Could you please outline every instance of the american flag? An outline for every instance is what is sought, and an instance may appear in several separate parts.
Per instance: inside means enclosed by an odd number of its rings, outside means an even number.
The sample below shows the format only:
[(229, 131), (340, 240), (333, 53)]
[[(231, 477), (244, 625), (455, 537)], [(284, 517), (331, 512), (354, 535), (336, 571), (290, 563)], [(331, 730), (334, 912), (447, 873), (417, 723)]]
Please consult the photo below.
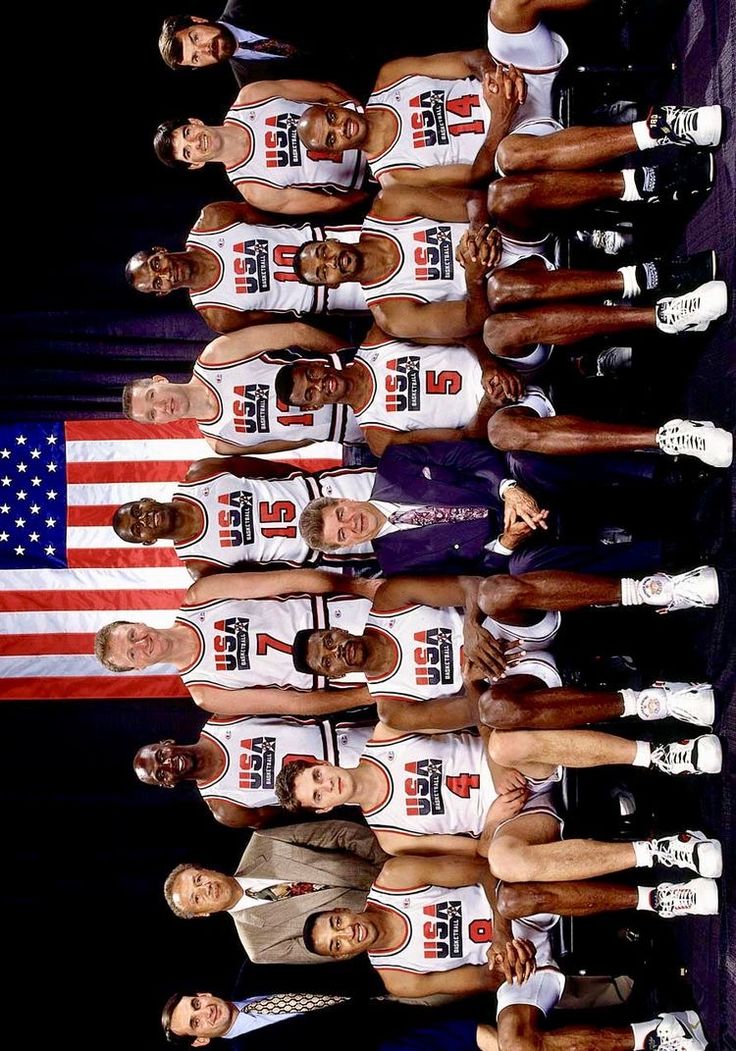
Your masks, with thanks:
[[(121, 542), (110, 526), (112, 513), (121, 503), (144, 496), (168, 501), (193, 460), (215, 455), (191, 420), (154, 427), (126, 420), (0, 425), (0, 695), (4, 700), (152, 697), (186, 696), (187, 692), (172, 666), (159, 665), (150, 670), (119, 675), (106, 671), (93, 656), (93, 639), (98, 628), (112, 620), (143, 620), (154, 626), (169, 626), (191, 580), (168, 541), (146, 548)], [(339, 446), (325, 443), (288, 455), (288, 459), (312, 470), (339, 464)]]

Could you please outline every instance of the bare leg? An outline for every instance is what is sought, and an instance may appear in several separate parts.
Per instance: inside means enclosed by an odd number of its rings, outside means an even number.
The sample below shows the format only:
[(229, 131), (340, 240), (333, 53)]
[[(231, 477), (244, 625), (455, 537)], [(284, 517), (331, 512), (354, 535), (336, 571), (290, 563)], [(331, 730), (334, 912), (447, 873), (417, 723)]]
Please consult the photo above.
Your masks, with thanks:
[(569, 415), (542, 418), (524, 411), (509, 407), (497, 411), (489, 421), (487, 430), (489, 442), (497, 449), (504, 451), (530, 451), (552, 455), (570, 455), (657, 448), (656, 438), (657, 428), (600, 422)]
[(533, 689), (516, 689), (516, 680), (523, 677), (515, 676), (497, 683), (480, 696), (478, 717), (487, 726), (502, 730), (528, 729), (541, 730), (572, 728), (587, 724), (621, 717), (625, 708), (622, 697), (618, 692), (576, 690), (565, 686), (555, 688)]
[(529, 265), (532, 261), (525, 261), (497, 270), (489, 278), (486, 286), (489, 305), (494, 312), (523, 303), (611, 295), (622, 295), (624, 291), (624, 280), (620, 271), (592, 271), (572, 269), (548, 271), (543, 264)]
[(557, 883), (534, 882), (530, 883), (502, 884), (497, 889), (497, 908), (505, 919), (518, 919), (540, 913), (550, 913), (563, 916), (585, 916), (610, 911), (636, 909), (638, 901), (637, 887), (610, 882), (586, 881), (570, 881)]
[(501, 356), (516, 357), (526, 352), (524, 348), (540, 343), (568, 345), (597, 336), (626, 331), (655, 328), (655, 311), (653, 307), (634, 308), (628, 307), (584, 306), (577, 304), (560, 304), (491, 315), (484, 324), (483, 337), (486, 345), (491, 352)]
[(637, 742), (598, 731), (577, 729), (573, 730), (518, 730), (514, 731), (496, 730), (489, 737), (488, 748), (491, 759), (501, 766), (517, 769), (527, 776), (533, 778), (543, 778), (549, 775), (550, 770), (560, 765), (572, 768), (589, 768), (607, 765), (631, 765), (636, 757)]
[(500, 144), (497, 153), (497, 160), (502, 171), (507, 175), (528, 172), (587, 170), (597, 167), (639, 149), (631, 125), (620, 127), (573, 127), (544, 136), (525, 135), (520, 133), (507, 136)]
[(489, 213), (518, 230), (527, 230), (539, 224), (541, 217), (552, 211), (563, 211), (611, 199), (620, 199), (624, 191), (624, 179), (622, 173), (568, 172), (562, 179), (558, 173), (546, 173), (506, 176), (493, 182), (488, 189), (487, 205)]
[(532, 572), (515, 576), (498, 575), (484, 579), (480, 587), (478, 601), (483, 612), (502, 622), (515, 611), (528, 609), (568, 611), (594, 605), (617, 604), (621, 599), (621, 580), (588, 574), (551, 570)]
[(499, 1051), (632, 1051), (635, 1045), (631, 1026), (619, 1028), (584, 1025), (567, 1026), (549, 1031), (542, 1028), (546, 1024), (543, 1013), (539, 1009), (526, 1005), (511, 1005), (502, 1010), (498, 1018), (498, 1041)]
[(592, 0), (491, 0), (489, 8), (489, 16), (496, 27), (504, 32), (515, 33), (525, 32), (533, 28), (540, 20), (546, 11), (574, 11), (589, 5)]

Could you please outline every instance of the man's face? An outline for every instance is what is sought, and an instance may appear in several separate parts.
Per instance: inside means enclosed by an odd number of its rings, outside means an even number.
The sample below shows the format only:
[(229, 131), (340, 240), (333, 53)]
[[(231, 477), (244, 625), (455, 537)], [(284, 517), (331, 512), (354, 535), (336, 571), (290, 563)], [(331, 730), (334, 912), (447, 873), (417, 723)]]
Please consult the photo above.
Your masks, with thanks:
[(333, 288), (347, 281), (357, 281), (363, 267), (363, 257), (359, 245), (343, 243), (334, 238), (323, 241), (308, 242), (304, 247), (299, 258), (301, 278), (305, 283)]
[(160, 538), (170, 536), (175, 528), (175, 510), (171, 504), (164, 504), (150, 498), (145, 498), (125, 504), (119, 509), (116, 530), (119, 536), (128, 542), (148, 546), (154, 544)]
[(168, 642), (159, 630), (142, 623), (120, 624), (113, 629), (108, 638), (107, 655), (112, 662), (120, 667), (141, 670), (166, 660), (168, 656)]
[(322, 510), (323, 536), (326, 543), (340, 548), (351, 547), (372, 540), (380, 530), (381, 526), (377, 509), (368, 501), (359, 501), (340, 499), (336, 503)]
[(315, 809), (318, 813), (326, 812), (337, 806), (350, 802), (354, 788), (353, 780), (351, 771), (324, 763), (312, 765), (299, 773), (294, 782), (294, 794), (300, 805), (308, 809)]
[(318, 152), (338, 156), (344, 151), (360, 148), (367, 135), (368, 127), (366, 116), (351, 109), (338, 105), (326, 105), (316, 104), (306, 110), (300, 119), (297, 128), (299, 138), (308, 149)]
[(336, 909), (319, 916), (313, 927), (313, 941), (315, 950), (319, 955), (339, 959), (351, 958), (369, 950), (377, 940), (378, 932), (370, 911), (355, 913), (347, 909)]
[(232, 34), (222, 26), (202, 20), (196, 20), (195, 24), (186, 29), (179, 30), (175, 35), (180, 42), (182, 50), (181, 66), (200, 68), (213, 65), (229, 59), (236, 49), (236, 42)]
[(172, 788), (180, 782), (194, 777), (196, 764), (192, 745), (179, 745), (169, 738), (155, 744), (145, 746), (139, 750), (135, 762), (135, 771), (140, 780), (147, 784), (168, 788)]
[(171, 893), (177, 908), (181, 911), (194, 916), (204, 916), (226, 909), (230, 905), (231, 891), (228, 877), (222, 873), (204, 868), (190, 867), (178, 874)]
[(360, 671), (364, 666), (367, 656), (366, 648), (363, 637), (352, 635), (344, 629), (329, 628), (312, 632), (307, 647), (307, 662), (312, 670), (330, 678), (339, 678), (353, 671)]
[(139, 263), (135, 268), (133, 275), (133, 285), (137, 291), (162, 296), (177, 289), (186, 287), (191, 274), (191, 268), (186, 252), (170, 252), (162, 248), (158, 248), (150, 253), (144, 262)]
[(347, 383), (343, 372), (329, 365), (320, 363), (303, 361), (295, 364), (291, 367), (292, 387), (290, 405), (317, 410), (328, 404), (346, 403), (348, 395)]
[(198, 993), (191, 997), (183, 996), (171, 1014), (170, 1027), (175, 1035), (195, 1037), (194, 1046), (201, 1046), (213, 1038), (220, 1037), (231, 1028), (234, 1018), (234, 1007), (229, 1002), (208, 993)]
[(188, 392), (185, 385), (171, 383), (162, 376), (154, 376), (150, 382), (133, 387), (130, 409), (132, 420), (143, 423), (163, 423), (188, 418), (190, 408)]
[(222, 148), (222, 136), (218, 128), (205, 125), (202, 121), (196, 118), (189, 118), (188, 122), (174, 129), (171, 135), (174, 159), (186, 163), (190, 169), (199, 169), (206, 163), (217, 159)]

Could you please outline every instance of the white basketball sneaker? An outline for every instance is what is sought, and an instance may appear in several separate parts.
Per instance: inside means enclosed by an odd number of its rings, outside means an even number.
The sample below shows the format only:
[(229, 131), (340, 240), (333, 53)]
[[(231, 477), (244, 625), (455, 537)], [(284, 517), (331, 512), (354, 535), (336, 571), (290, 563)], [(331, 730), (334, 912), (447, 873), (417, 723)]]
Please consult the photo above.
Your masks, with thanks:
[(657, 432), (656, 441), (659, 448), (668, 455), (688, 455), (697, 458), (710, 466), (723, 468), (731, 465), (733, 458), (733, 436), (730, 432), (716, 426), (710, 421), (701, 421), (674, 419), (662, 425)]
[(649, 844), (653, 864), (690, 869), (699, 875), (711, 878), (719, 878), (722, 873), (722, 850), (719, 840), (709, 838), (699, 831), (688, 831), (677, 835), (650, 840)]
[(713, 687), (707, 683), (690, 683), (659, 681), (638, 692), (636, 702), (638, 716), (644, 720), (656, 720), (670, 717), (700, 726), (713, 726), (715, 714), (715, 702)]
[(719, 907), (718, 888), (715, 879), (697, 878), (684, 883), (663, 883), (653, 888), (651, 898), (653, 909), (660, 917), (667, 918), (694, 915), (714, 915), (718, 913)]
[(676, 334), (690, 331), (701, 332), (706, 330), (709, 324), (724, 315), (728, 308), (728, 290), (725, 281), (715, 280), (706, 282), (691, 292), (677, 296), (660, 298), (655, 305), (655, 321), (657, 329), (668, 334)]
[(645, 1051), (703, 1051), (706, 1047), (708, 1042), (703, 1030), (702, 1024), (698, 1015), (694, 1010), (684, 1012), (667, 1012), (660, 1015), (661, 1020), (652, 1033), (647, 1036), (645, 1043)]
[(701, 566), (681, 574), (656, 573), (636, 582), (638, 594), (644, 604), (661, 607), (663, 612), (667, 612), (693, 608), (712, 607), (718, 603), (719, 589), (717, 572), (713, 567)]
[(722, 750), (719, 738), (714, 733), (690, 739), (666, 743), (652, 748), (650, 762), (652, 767), (664, 773), (672, 775), (699, 774), (707, 773), (711, 774), (720, 773), (722, 766)]
[(695, 107), (665, 105), (654, 107), (646, 119), (650, 134), (660, 145), (704, 146), (709, 147), (717, 146), (720, 142), (722, 131), (722, 107), (718, 105)]

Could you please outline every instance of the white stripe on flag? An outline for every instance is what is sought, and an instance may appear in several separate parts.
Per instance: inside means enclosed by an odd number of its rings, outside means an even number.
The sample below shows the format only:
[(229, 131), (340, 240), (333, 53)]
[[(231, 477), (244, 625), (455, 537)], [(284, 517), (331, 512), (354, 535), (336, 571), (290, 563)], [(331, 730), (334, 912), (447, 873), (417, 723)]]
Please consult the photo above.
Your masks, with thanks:
[(95, 610), (26, 612), (0, 613), (0, 635), (68, 634), (94, 634), (101, 627), (114, 620), (126, 620), (136, 623), (143, 622), (154, 627), (168, 627), (172, 625), (179, 607), (169, 609)]
[(183, 566), (179, 567), (133, 567), (121, 569), (51, 569), (7, 570), (2, 573), (2, 586), (4, 591), (15, 590), (38, 590), (59, 589), (82, 590), (133, 589), (187, 589), (193, 581)]
[(67, 443), (67, 461), (77, 463), (93, 462), (192, 461), (214, 455), (213, 451), (204, 439), (175, 439), (170, 440), (102, 441), (72, 441)]
[[(56, 676), (64, 677), (81, 676), (107, 677), (114, 675), (117, 679), (122, 673), (113, 673), (100, 664), (93, 655), (65, 655), (51, 654), (11, 657), (0, 657), (0, 677), (31, 677)], [(134, 671), (123, 673), (131, 678), (131, 693), (134, 697), (136, 693), (134, 677), (141, 675), (178, 675), (175, 666), (162, 664), (143, 671)]]
[(129, 501), (145, 497), (149, 497), (162, 501), (169, 501), (178, 486), (175, 482), (142, 481), (138, 482), (94, 484), (75, 483), (68, 486), (68, 502), (70, 506), (92, 506), (101, 505), (118, 506)]
[[(108, 526), (87, 526), (85, 527), (71, 527), (67, 529), (67, 545), (69, 550), (83, 548), (120, 548), (133, 551), (142, 545), (133, 545), (119, 538), (112, 528)], [(169, 540), (160, 540), (156, 546), (160, 548), (173, 546), (173, 542)]]

